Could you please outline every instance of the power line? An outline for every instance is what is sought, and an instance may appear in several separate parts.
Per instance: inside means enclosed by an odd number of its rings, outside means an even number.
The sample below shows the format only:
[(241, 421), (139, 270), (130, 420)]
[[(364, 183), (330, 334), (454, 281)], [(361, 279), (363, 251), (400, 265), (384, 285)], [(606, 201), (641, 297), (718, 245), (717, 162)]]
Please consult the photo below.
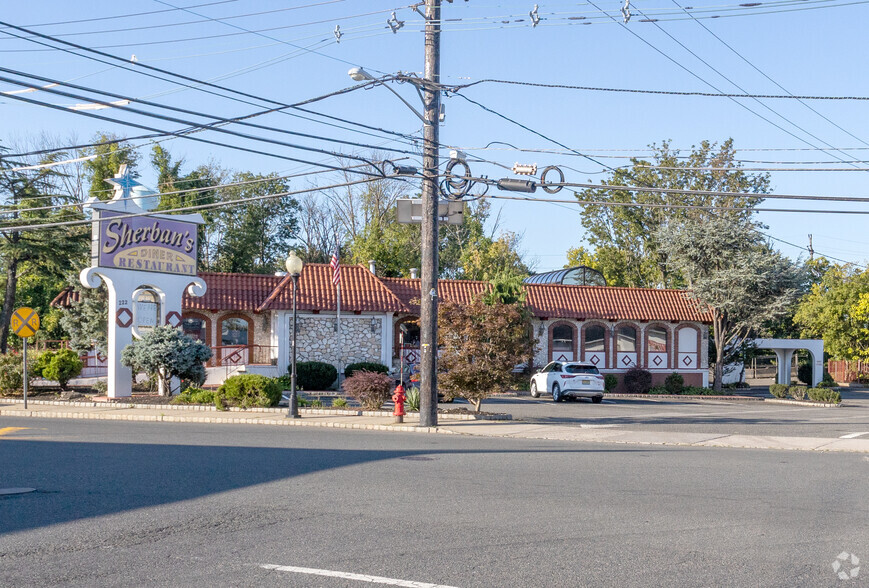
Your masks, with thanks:
[[(284, 107), (270, 109), (239, 117), (223, 118), (215, 115), (167, 105), (150, 101), (132, 98), (124, 95), (68, 83), (36, 75), (0, 67), (0, 71), (33, 78), (42, 81), (48, 81), (52, 84), (59, 85), (138, 103), (149, 106), (201, 117), (214, 119), (214, 124), (235, 124), (269, 131), (364, 148), (373, 149), (373, 145), (338, 139), (283, 129), (247, 122), (247, 119), (279, 111)], [(162, 116), (126, 106), (121, 105), (113, 107), (120, 110), (187, 124), (194, 124), (189, 121)], [(49, 89), (44, 89), (48, 92), (84, 100), (91, 100), (87, 97)], [(311, 100), (316, 101), (351, 91), (363, 86), (355, 86)], [(331, 155), (339, 155), (335, 153), (310, 147), (296, 146), (296, 148), (324, 153)], [(400, 152), (406, 154), (416, 154), (412, 152), (393, 148), (389, 151)], [(219, 132), (229, 132), (218, 128), (212, 129)], [(8, 81), (8, 78), (0, 77), (0, 81)], [(255, 140), (270, 141), (263, 137)], [(292, 144), (277, 143), (286, 146), (292, 146)], [(253, 136), (239, 135), (251, 139)]]
[(576, 90), (602, 92), (642, 94), (684, 96), (692, 96), (722, 98), (741, 98), (832, 101), (869, 101), (869, 96), (815, 96), (786, 94), (782, 95), (766, 94), (733, 93), (639, 89), (585, 86), (518, 81), (488, 78), (484, 78), (470, 83), (448, 86), (444, 86), (444, 90), (455, 92), (481, 84), (499, 84), (554, 89)]
[[(178, 9), (161, 9), (159, 10), (126, 14), (83, 19), (51, 22), (25, 25), (31, 27), (44, 27), (60, 25), (84, 23), (85, 22), (93, 22), (125, 18), (129, 18), (176, 11)], [(240, 0), (222, 0), (218, 1), (203, 3), (190, 6), (187, 8), (194, 8), (224, 4), (236, 2)]]
[[(113, 219), (121, 219), (189, 211), (210, 209), (270, 199), (279, 198), (312, 192), (352, 186), (375, 181), (383, 178), (377, 177), (371, 177), (324, 186), (319, 186), (305, 189), (251, 197), (221, 202), (179, 207), (156, 212), (128, 213), (112, 216)], [(4, 233), (82, 225), (97, 222), (93, 220), (77, 220), (29, 225), (22, 225), (0, 228), (0, 232)]]

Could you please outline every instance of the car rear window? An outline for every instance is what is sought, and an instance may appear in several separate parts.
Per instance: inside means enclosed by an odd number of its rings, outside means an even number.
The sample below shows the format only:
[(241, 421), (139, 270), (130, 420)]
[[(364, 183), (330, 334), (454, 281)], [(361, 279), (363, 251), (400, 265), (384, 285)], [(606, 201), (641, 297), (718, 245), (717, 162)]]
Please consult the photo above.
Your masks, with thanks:
[(593, 366), (589, 366), (567, 365), (564, 369), (565, 372), (573, 374), (600, 374), (597, 368)]

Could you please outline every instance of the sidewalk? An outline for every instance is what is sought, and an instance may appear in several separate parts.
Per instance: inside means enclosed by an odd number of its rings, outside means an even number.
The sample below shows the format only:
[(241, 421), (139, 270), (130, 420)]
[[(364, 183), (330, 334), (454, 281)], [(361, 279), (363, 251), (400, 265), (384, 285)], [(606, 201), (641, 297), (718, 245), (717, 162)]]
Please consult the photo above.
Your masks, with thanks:
[(438, 434), (459, 434), (471, 436), (512, 438), (645, 445), (798, 450), (809, 451), (869, 453), (869, 439), (854, 439), (736, 435), (675, 432), (635, 431), (579, 425), (570, 426), (533, 424), (510, 420), (475, 420), (466, 414), (438, 414), (439, 427), (418, 427), (418, 414), (407, 414), (404, 424), (396, 424), (390, 413), (380, 412), (344, 415), (334, 410), (300, 409), (301, 419), (286, 418), (286, 409), (254, 409), (243, 411), (219, 411), (181, 406), (156, 406), (92, 403), (50, 403), (43, 401), (31, 401), (26, 411), (22, 402), (4, 401), (0, 403), (0, 417), (20, 417), (184, 423), (235, 424), (315, 427)]

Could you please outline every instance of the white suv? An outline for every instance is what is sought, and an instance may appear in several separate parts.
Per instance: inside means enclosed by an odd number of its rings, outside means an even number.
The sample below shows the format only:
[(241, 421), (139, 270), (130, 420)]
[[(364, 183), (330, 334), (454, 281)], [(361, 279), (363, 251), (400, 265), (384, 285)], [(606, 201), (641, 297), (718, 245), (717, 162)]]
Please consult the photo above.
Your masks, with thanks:
[(602, 402), (604, 390), (604, 378), (599, 372), (598, 368), (592, 364), (573, 362), (551, 362), (531, 378), (530, 391), (532, 397), (537, 398), (543, 393), (551, 393), (554, 401), (559, 402), (568, 397), (576, 398), (581, 397), (591, 398), (594, 403)]

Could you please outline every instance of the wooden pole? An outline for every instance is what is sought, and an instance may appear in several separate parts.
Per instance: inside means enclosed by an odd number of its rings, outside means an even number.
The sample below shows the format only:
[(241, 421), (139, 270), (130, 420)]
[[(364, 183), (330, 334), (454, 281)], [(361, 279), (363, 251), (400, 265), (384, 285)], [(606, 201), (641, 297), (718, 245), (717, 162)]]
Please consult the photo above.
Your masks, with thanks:
[(423, 176), (422, 189), (422, 244), (421, 248), (422, 266), (420, 299), (421, 341), (420, 427), (437, 427), (437, 329), (438, 223), (437, 217), (438, 201), (438, 163), (440, 91), (431, 84), (439, 84), (440, 66), (440, 0), (426, 0), (425, 61), (423, 92), (424, 112)]

